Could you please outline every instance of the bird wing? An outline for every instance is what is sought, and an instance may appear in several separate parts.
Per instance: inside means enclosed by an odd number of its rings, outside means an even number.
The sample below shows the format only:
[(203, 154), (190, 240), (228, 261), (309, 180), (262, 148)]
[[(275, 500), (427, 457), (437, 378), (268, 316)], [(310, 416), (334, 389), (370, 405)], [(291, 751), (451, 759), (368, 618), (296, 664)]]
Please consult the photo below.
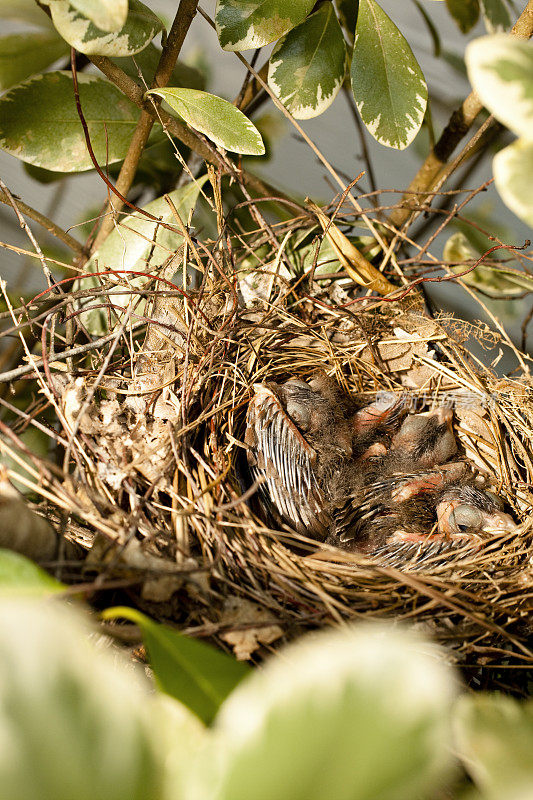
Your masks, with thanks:
[(246, 441), (249, 446), (248, 459), (253, 479), (263, 479), (258, 488), (258, 493), (263, 504), (272, 514), (288, 523), (299, 532), (313, 538), (324, 539), (328, 531), (329, 516), (324, 509), (324, 496), (318, 484), (314, 470), (317, 458), (315, 450), (310, 446), (286, 413), (279, 399), (269, 387), (262, 385), (255, 385), (255, 394), (248, 407)]

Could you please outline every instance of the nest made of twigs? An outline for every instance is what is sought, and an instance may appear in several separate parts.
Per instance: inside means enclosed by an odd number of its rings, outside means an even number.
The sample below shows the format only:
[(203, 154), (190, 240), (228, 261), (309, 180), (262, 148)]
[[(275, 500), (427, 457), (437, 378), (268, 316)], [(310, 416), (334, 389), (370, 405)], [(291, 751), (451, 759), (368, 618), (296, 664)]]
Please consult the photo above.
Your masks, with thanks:
[[(359, 618), (392, 618), (414, 624), (449, 646), (453, 659), (467, 669), (478, 684), (517, 688), (533, 658), (527, 644), (532, 612), (533, 388), (526, 371), (519, 379), (501, 381), (466, 349), (467, 339), (475, 338), (488, 353), (499, 343), (499, 335), (446, 317), (430, 319), (415, 289), (398, 300), (375, 297), (349, 281), (351, 276), (291, 275), (284, 266), (280, 251), (263, 233), (248, 241), (240, 256), (232, 252), (232, 270), (214, 247), (199, 291), (186, 293), (157, 287), (172, 299), (163, 316), (147, 309), (118, 325), (113, 358), (92, 356), (94, 365), (55, 378), (48, 372), (51, 396), (60, 411), (68, 457), (76, 460), (75, 478), (65, 480), (57, 470), (41, 471), (47, 503), (61, 510), (69, 536), (90, 550), (87, 562), (100, 578), (132, 576), (130, 596), (155, 616), (233, 646), (240, 657), (249, 657), (309, 629)], [(289, 529), (272, 530), (262, 516), (246, 471), (245, 416), (255, 383), (310, 377), (318, 369), (335, 378), (341, 388), (370, 404), (379, 391), (402, 395), (413, 410), (425, 411), (443, 404), (454, 408), (454, 429), (461, 453), (499, 494), (519, 525), (518, 531), (496, 534), (476, 545), (397, 569), (357, 553), (348, 553), (299, 536)], [(133, 331), (143, 319), (163, 334), (158, 352), (143, 352), (144, 377), (135, 377)], [(140, 290), (118, 276), (108, 287), (152, 300), (153, 283)]]

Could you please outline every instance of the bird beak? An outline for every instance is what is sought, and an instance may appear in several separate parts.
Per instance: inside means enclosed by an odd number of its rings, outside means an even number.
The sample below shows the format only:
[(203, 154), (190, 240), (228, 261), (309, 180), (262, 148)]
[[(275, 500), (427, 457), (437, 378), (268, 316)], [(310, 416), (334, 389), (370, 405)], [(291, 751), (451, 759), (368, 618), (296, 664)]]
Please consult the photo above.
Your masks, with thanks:
[(515, 531), (518, 526), (511, 516), (503, 512), (498, 511), (491, 514), (487, 514), (483, 524), (482, 530), (488, 532), (496, 532)]

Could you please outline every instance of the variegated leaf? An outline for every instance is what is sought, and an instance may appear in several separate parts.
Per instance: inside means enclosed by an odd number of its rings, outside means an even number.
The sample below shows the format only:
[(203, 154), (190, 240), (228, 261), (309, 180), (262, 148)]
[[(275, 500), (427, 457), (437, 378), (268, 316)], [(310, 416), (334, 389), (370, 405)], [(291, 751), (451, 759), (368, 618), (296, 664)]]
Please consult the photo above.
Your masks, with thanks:
[(496, 34), (479, 38), (468, 44), (465, 58), (471, 83), (483, 103), (496, 118), (516, 134), (533, 141), (533, 42), (522, 41), (509, 34)]
[(426, 110), (428, 93), (424, 76), (407, 42), (397, 27), (374, 0), (360, 0), (351, 70), (351, 78), (354, 97), (364, 123), (372, 135), (383, 145), (397, 149), (404, 149), (412, 142), (419, 130)]
[[(82, 172), (93, 168), (75, 103), (72, 85), (72, 75), (68, 72), (56, 71), (34, 77), (14, 87), (0, 99), (0, 147), (23, 161), (48, 170), (63, 172)], [(78, 77), (81, 101), (95, 155), (101, 165), (123, 160), (139, 116), (139, 110), (111, 83), (94, 75), (80, 73)]]
[(87, 55), (126, 56), (134, 54), (142, 50), (165, 27), (159, 17), (138, 0), (129, 0), (129, 11), (125, 24), (119, 31), (107, 32), (100, 29), (88, 18), (66, 0), (52, 0), (50, 7), (53, 23), (62, 37), (77, 50)]
[(90, 20), (101, 30), (110, 32), (119, 31), (125, 24), (128, 13), (128, 0), (70, 0), (72, 6)]
[(302, 21), (312, 9), (314, 4), (313, 0), (259, 0), (217, 0), (215, 22), (220, 45), (225, 50), (237, 51), (260, 47), (278, 39)]
[(268, 83), (276, 95), (296, 119), (307, 119), (317, 116), (330, 106), (342, 86), (346, 69), (346, 47), (343, 34), (331, 3), (325, 3), (319, 9), (281, 39), (274, 48), (269, 62)]
[(204, 134), (218, 145), (230, 151), (250, 155), (264, 155), (265, 149), (260, 133), (250, 120), (230, 102), (209, 93), (193, 89), (179, 88), (153, 89), (146, 93), (160, 96), (169, 105), (171, 109), (186, 121), (190, 126)]
[[(178, 232), (163, 228), (156, 222), (138, 212), (134, 212), (122, 219), (115, 229), (110, 233), (99, 249), (86, 264), (85, 269), (87, 273), (112, 269), (119, 271), (153, 271), (164, 264), (173, 254), (177, 254), (183, 241), (183, 236)], [(188, 221), (191, 210), (195, 207), (201, 189), (207, 178), (207, 174), (175, 190), (168, 195), (182, 220)], [(109, 331), (107, 310), (100, 308), (84, 311), (82, 318), (84, 324), (93, 335), (101, 335)], [(172, 208), (163, 195), (143, 206), (144, 210), (166, 223), (176, 224)], [(132, 295), (116, 293), (110, 300), (118, 307), (126, 307)], [(100, 286), (97, 276), (80, 279), (79, 287), (84, 289)], [(139, 287), (146, 283), (145, 277), (137, 276), (127, 280), (131, 287)], [(89, 308), (92, 304), (92, 299), (80, 301), (79, 308)], [(142, 314), (145, 306), (145, 300), (136, 305), (136, 314)], [(182, 266), (181, 256), (175, 255), (175, 272)], [(121, 313), (116, 308), (113, 319), (121, 319)]]
[(0, 89), (6, 89), (41, 71), (61, 57), (68, 54), (68, 47), (64, 40), (52, 29), (48, 31), (30, 32), (26, 31), (22, 34), (11, 34), (0, 38)]
[(519, 139), (509, 146), (500, 151), (494, 158), (493, 167), (496, 186), (505, 204), (523, 221), (533, 226), (533, 141), (527, 141), (523, 139)]
[(490, 33), (505, 31), (509, 29), (511, 25), (511, 20), (510, 15), (504, 0), (480, 0), (481, 9), (487, 31)]

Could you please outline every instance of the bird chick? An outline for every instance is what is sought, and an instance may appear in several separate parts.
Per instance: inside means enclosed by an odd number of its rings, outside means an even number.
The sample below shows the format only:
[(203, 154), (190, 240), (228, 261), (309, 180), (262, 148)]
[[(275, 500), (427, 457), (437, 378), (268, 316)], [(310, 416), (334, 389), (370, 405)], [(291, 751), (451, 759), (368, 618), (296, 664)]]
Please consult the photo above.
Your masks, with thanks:
[(378, 431), (386, 425), (388, 418), (394, 415), (397, 404), (395, 400), (373, 404), (366, 409), (355, 411), (355, 402), (340, 391), (335, 382), (320, 374), (309, 382), (294, 378), (281, 385), (273, 383), (254, 385), (255, 394), (248, 407), (246, 437), (248, 448), (248, 461), (253, 479), (259, 481), (258, 494), (263, 505), (274, 520), (285, 522), (303, 534), (321, 540), (328, 534), (331, 523), (331, 510), (347, 492), (342, 478), (346, 474), (345, 465), (366, 452)]
[(443, 554), (451, 541), (480, 536), (492, 530), (514, 530), (516, 526), (511, 517), (503, 512), (495, 496), (474, 485), (472, 475), (465, 462), (449, 462), (458, 450), (452, 428), (452, 412), (442, 407), (425, 414), (409, 415), (402, 421), (406, 409), (393, 397), (379, 400), (360, 409), (326, 376), (318, 376), (309, 382), (294, 378), (283, 384), (257, 385), (248, 409), (246, 439), (251, 475), (258, 483), (258, 494), (263, 506), (275, 522), (289, 525), (301, 534), (348, 550), (377, 554), (382, 558), (399, 558), (417, 550), (420, 562), (438, 551)]
[(449, 409), (440, 407), (430, 412), (416, 414), (407, 416), (398, 432), (392, 439), (391, 451), (393, 452), (393, 457), (398, 454), (412, 464), (416, 463), (419, 467), (430, 467), (444, 463), (452, 458), (457, 452), (457, 446), (452, 426), (453, 418), (453, 412)]
[(517, 525), (510, 515), (502, 511), (502, 502), (495, 494), (472, 485), (454, 486), (449, 488), (442, 494), (436, 507), (439, 533), (448, 536), (462, 536), (470, 534), (483, 534), (497, 532), (513, 531), (517, 529)]

